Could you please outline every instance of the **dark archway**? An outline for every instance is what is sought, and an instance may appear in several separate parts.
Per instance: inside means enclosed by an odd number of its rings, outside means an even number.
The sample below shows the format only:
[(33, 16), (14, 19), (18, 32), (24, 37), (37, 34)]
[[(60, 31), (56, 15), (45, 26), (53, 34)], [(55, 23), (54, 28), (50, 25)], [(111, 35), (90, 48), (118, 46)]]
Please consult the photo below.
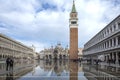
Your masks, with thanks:
[(60, 53), (59, 58), (60, 59), (62, 59), (62, 55)]
[(52, 55), (49, 55), (49, 59), (51, 60), (52, 59)]
[(48, 59), (48, 55), (46, 55), (46, 61)]
[(66, 56), (65, 55), (61, 56), (64, 58), (62, 59), (66, 59)]
[(120, 52), (118, 52), (118, 60), (120, 66)]
[(109, 63), (109, 55), (107, 55), (107, 63)]
[(54, 51), (54, 59), (57, 60), (57, 58), (58, 50), (56, 48)]

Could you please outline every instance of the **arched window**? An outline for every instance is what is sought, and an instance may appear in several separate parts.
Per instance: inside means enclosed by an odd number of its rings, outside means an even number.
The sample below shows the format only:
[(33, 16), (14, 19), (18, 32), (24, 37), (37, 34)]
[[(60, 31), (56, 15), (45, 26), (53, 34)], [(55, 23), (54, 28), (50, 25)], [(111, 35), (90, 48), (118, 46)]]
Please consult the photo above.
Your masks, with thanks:
[(74, 17), (77, 17), (75, 13)]

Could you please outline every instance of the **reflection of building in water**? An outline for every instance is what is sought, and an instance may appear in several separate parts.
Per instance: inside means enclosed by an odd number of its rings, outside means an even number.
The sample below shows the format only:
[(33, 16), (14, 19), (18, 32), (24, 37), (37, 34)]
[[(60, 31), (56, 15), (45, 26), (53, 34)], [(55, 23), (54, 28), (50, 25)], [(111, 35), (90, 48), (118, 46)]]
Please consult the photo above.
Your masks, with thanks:
[(69, 63), (70, 67), (69, 65), (70, 69), (70, 80), (78, 80), (78, 64), (79, 63), (70, 61)]
[(22, 76), (32, 71), (33, 69), (33, 67), (24, 67), (26, 68), (21, 68), (13, 72), (12, 71), (2, 75), (1, 77), (0, 75), (0, 80), (16, 80)]
[(101, 66), (91, 66), (93, 67), (86, 65), (84, 65), (83, 68), (84, 74), (88, 79), (89, 80), (89, 79), (92, 80), (120, 80), (119, 77), (119, 72), (116, 72), (116, 69), (114, 72), (113, 67), (109, 67), (103, 66), (105, 67)]
[(18, 70), (13, 73), (15, 77), (16, 78), (14, 79), (19, 78), (24, 75), (32, 71), (33, 69), (33, 67), (24, 67), (26, 68), (22, 68)]
[(68, 48), (67, 47), (65, 48), (62, 47), (60, 43), (58, 43), (55, 47), (51, 46), (51, 48), (45, 49), (40, 52), (40, 58), (43, 59), (49, 60), (54, 59), (68, 59), (68, 55), (69, 57), (68, 52)]
[[(68, 72), (69, 71), (69, 67), (68, 64), (70, 64), (66, 61), (58, 61), (54, 63), (55, 65), (54, 66), (53, 75), (54, 73), (58, 76), (61, 76), (63, 72)], [(65, 74), (64, 76), (66, 76)]]
[(40, 60), (39, 65), (41, 69), (44, 69), (44, 61), (42, 60)]
[(2, 34), (0, 34), (0, 60), (5, 60), (7, 56), (8, 57), (14, 57), (14, 59), (33, 59), (34, 57), (34, 52), (32, 48), (28, 47), (23, 44), (8, 37)]
[(84, 45), (84, 50), (83, 52), (84, 58), (89, 59), (90, 59), (92, 63), (95, 59), (100, 59), (106, 63), (111, 64), (109, 65), (120, 66), (120, 15), (117, 17), (104, 28), (98, 33), (90, 40)]
[(83, 72), (83, 70), (82, 67), (83, 69), (82, 63), (78, 63), (78, 70), (79, 72)]
[(6, 64), (4, 63), (0, 63), (0, 71), (5, 70), (6, 70)]
[(39, 63), (40, 68), (44, 69), (44, 71), (51, 71), (52, 69), (52, 71), (51, 75), (55, 75), (60, 76), (62, 72), (65, 72), (63, 71), (68, 72), (69, 70), (69, 62), (68, 61), (60, 60), (62, 61), (56, 60), (58, 61), (48, 61), (50, 62), (46, 61), (42, 61), (40, 65)]

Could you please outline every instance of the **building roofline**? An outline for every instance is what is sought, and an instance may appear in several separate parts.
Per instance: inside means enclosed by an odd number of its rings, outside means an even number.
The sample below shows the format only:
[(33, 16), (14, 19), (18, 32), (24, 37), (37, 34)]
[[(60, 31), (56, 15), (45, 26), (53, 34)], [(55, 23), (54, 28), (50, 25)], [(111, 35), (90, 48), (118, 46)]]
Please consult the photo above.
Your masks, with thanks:
[(84, 44), (86, 45), (88, 43), (93, 39), (101, 32), (107, 27), (111, 24), (117, 19), (120, 17), (120, 15), (119, 15), (115, 18), (108, 24), (101, 30), (89, 40), (87, 40), (89, 41)]
[(29, 47), (18, 41), (14, 40), (11, 38), (1, 33), (0, 32), (0, 36), (11, 41), (16, 43), (27, 48), (31, 49), (33, 48)]

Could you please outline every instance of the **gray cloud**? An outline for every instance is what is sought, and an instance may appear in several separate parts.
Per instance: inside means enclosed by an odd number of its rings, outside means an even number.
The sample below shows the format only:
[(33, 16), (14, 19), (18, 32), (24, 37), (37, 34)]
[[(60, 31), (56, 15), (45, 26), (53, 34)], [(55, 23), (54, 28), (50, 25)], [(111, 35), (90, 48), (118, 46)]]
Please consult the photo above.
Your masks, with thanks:
[[(40, 46), (36, 48), (38, 49), (36, 50), (40, 50), (45, 47), (42, 46), (48, 46), (56, 44), (56, 42), (62, 42), (64, 46), (65, 46), (69, 44), (69, 14), (71, 10), (72, 4), (72, 0), (5, 0), (0, 0), (0, 32), (1, 32), (7, 35), (24, 43), (30, 46), (31, 45), (35, 43), (36, 46)], [(105, 0), (107, 1), (101, 0), (76, 0), (76, 8), (78, 12), (79, 22), (79, 47), (83, 47), (84, 44), (104, 27), (118, 15), (119, 15), (120, 11), (120, 7), (119, 3), (120, 1), (116, 0), (117, 1), (111, 0)], [(43, 8), (43, 4), (48, 4), (51, 6), (55, 6), (56, 10), (53, 9), (48, 7), (46, 10), (44, 6)]]

